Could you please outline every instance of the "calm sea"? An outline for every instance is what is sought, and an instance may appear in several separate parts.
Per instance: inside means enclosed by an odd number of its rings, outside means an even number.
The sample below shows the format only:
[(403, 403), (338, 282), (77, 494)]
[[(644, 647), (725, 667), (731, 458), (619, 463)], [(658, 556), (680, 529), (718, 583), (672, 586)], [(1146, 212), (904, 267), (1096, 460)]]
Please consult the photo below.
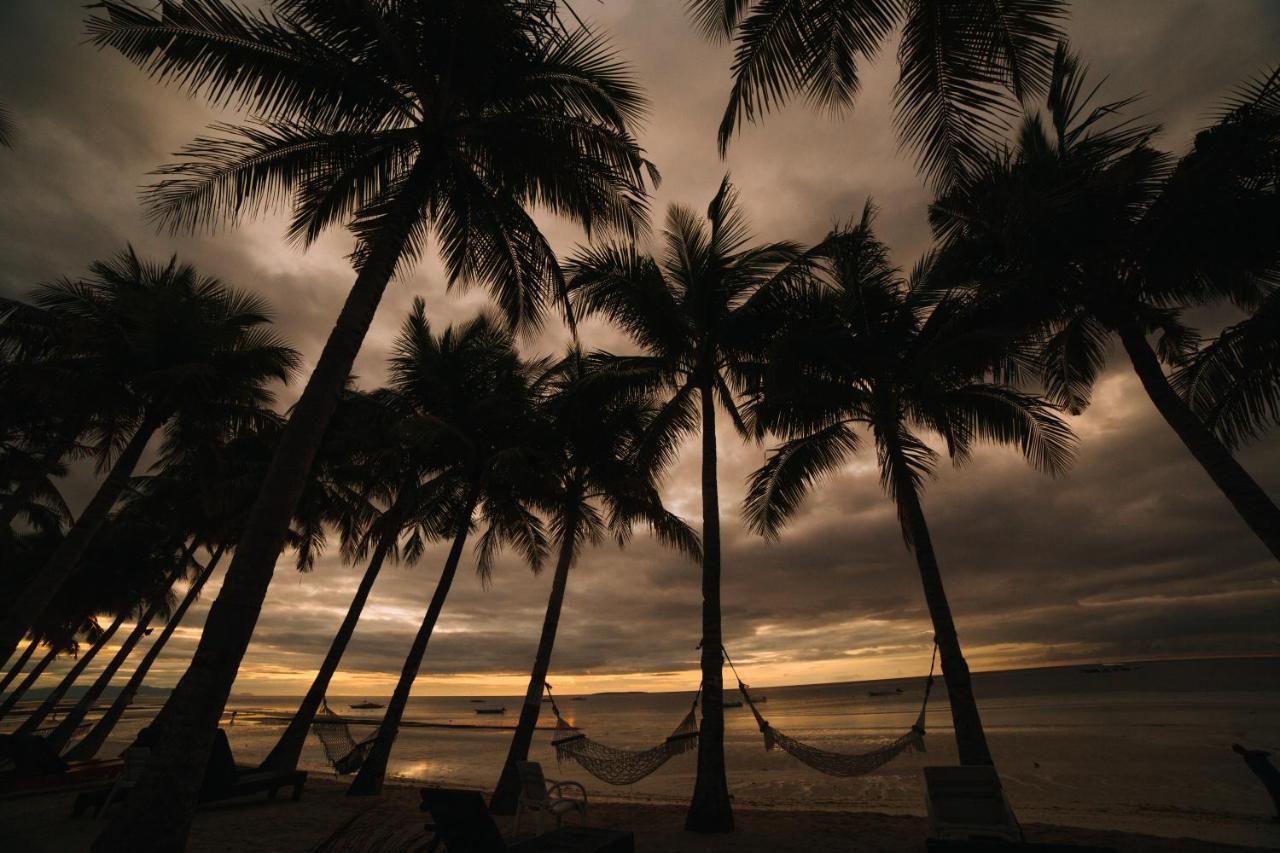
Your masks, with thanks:
[[(988, 736), (1010, 800), (1020, 820), (1195, 837), (1250, 845), (1280, 846), (1280, 824), (1270, 823), (1271, 805), (1265, 791), (1229, 747), (1234, 741), (1280, 754), (1280, 657), (1139, 663), (1130, 670), (1090, 674), (1073, 667), (977, 674), (974, 682)], [(730, 785), (736, 804), (924, 814), (921, 767), (956, 762), (945, 690), (940, 678), (929, 706), (927, 753), (906, 753), (874, 774), (845, 780), (821, 775), (780, 752), (767, 752), (748, 708), (728, 710), (727, 751)], [(515, 725), (520, 697), (487, 697), (481, 706), (464, 697), (412, 698), (406, 718), (416, 723), (466, 727), (408, 726), (401, 732), (390, 767), (393, 776), (475, 787), (493, 786), (511, 735), (498, 727)], [(904, 732), (918, 714), (924, 679), (752, 689), (768, 698), (760, 709), (778, 730), (828, 750), (860, 753)], [(558, 697), (562, 712), (594, 739), (622, 749), (643, 749), (661, 742), (687, 711), (693, 694), (631, 693)], [(550, 776), (584, 780), (594, 796), (685, 802), (693, 785), (695, 754), (678, 755), (647, 779), (626, 788), (609, 787), (571, 763), (557, 769), (548, 729), (536, 736), (532, 757), (544, 763)], [(294, 711), (296, 698), (238, 697), (227, 708), (239, 712), (227, 730), (238, 761), (249, 762), (266, 754), (283, 724), (274, 718)], [(376, 724), (379, 712), (351, 710), (349, 704), (386, 697), (329, 697), (335, 711)], [(317, 772), (330, 772), (315, 738), (308, 743), (303, 766)], [(117, 733), (123, 743), (145, 719), (141, 713), (127, 717)], [(476, 707), (506, 705), (505, 716), (477, 716)], [(357, 739), (373, 731), (369, 726), (354, 725)], [(542, 724), (555, 722), (546, 705)]]

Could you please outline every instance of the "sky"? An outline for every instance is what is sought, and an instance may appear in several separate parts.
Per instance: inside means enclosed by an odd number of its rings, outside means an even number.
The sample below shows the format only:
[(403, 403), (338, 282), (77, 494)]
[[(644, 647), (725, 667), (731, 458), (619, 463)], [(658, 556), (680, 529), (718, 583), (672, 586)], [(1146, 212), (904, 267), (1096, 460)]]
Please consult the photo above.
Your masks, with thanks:
[[(1089, 411), (1071, 421), (1082, 443), (1071, 473), (1055, 479), (1033, 472), (1013, 450), (982, 450), (963, 468), (942, 467), (923, 498), (950, 600), (970, 666), (977, 670), (1109, 660), (1280, 653), (1280, 569), (1159, 417), (1116, 346)], [(204, 272), (269, 299), (280, 331), (302, 352), (309, 373), (352, 280), (347, 235), (334, 231), (305, 252), (285, 241), (282, 213), (210, 234), (157, 235), (137, 201), (148, 174), (212, 121), (235, 118), (154, 83), (124, 60), (85, 45), (81, 0), (0, 0), (0, 96), (19, 126), (15, 151), (0, 154), (0, 295), (18, 298), (39, 282), (74, 275), (131, 243), (146, 256), (178, 255)], [(731, 173), (758, 238), (812, 242), (873, 199), (879, 208), (878, 231), (905, 269), (928, 248), (927, 189), (892, 132), (893, 45), (863, 71), (864, 89), (853, 112), (840, 117), (821, 115), (800, 101), (745, 129), (722, 160), (714, 142), (729, 83), (729, 49), (694, 34), (680, 0), (579, 0), (578, 12), (608, 32), (652, 102), (640, 140), (664, 177), (652, 201), (656, 229), (671, 202), (704, 210), (724, 174)], [(917, 571), (867, 455), (818, 487), (779, 542), (767, 543), (744, 528), (739, 513), (746, 475), (763, 461), (767, 446), (744, 445), (724, 422), (719, 426), (725, 645), (750, 681), (761, 686), (895, 677), (928, 671), (931, 637)], [(1280, 8), (1266, 0), (1076, 0), (1066, 30), (1109, 96), (1144, 95), (1136, 109), (1165, 128), (1157, 144), (1181, 152), (1232, 86), (1280, 62)], [(571, 574), (549, 681), (562, 691), (693, 689), (697, 683), (701, 579), (698, 567), (641, 533), (623, 550), (608, 544), (587, 551)], [(504, 558), (487, 590), (471, 574), (459, 575), (414, 689), (419, 694), (521, 693), (528, 677), (551, 579)], [(332, 547), (305, 576), (283, 554), (234, 691), (243, 695), (304, 692), (364, 568), (345, 565)], [(434, 586), (445, 551), (440, 545), (415, 565), (385, 568), (330, 693), (365, 696), (388, 695)], [(424, 297), (436, 327), (467, 319), (488, 305), (483, 290), (449, 290), (432, 252), (390, 286), (356, 364), (360, 386), (377, 387), (392, 340), (415, 295)], [(182, 674), (222, 575), (219, 571), (153, 671), (150, 685), (170, 685)], [(668, 474), (662, 493), (670, 508), (699, 525), (698, 448), (691, 443)], [(1280, 431), (1241, 452), (1241, 461), (1273, 496), (1280, 496)], [(557, 251), (569, 253), (584, 236), (567, 222), (540, 217)], [(521, 345), (528, 354), (556, 352), (566, 333), (554, 323)], [(583, 330), (587, 344), (617, 350), (627, 345), (618, 331), (591, 321)], [(90, 472), (76, 470), (65, 486), (72, 503), (83, 503), (93, 486)], [(1211, 336), (1231, 315), (1217, 311), (1199, 315)], [(280, 393), (285, 404), (300, 392), (301, 381)]]

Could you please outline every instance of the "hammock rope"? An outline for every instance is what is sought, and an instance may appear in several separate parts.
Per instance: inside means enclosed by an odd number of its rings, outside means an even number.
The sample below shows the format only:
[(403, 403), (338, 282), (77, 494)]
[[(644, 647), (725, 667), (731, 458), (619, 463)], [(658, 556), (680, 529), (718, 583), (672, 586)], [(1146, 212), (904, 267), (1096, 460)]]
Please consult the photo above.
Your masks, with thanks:
[(563, 718), (552, 694), (550, 685), (544, 685), (557, 721), (551, 744), (555, 748), (558, 765), (571, 758), (593, 776), (609, 784), (620, 786), (633, 784), (653, 773), (673, 757), (696, 748), (698, 735), (696, 712), (702, 686), (696, 692), (691, 708), (670, 736), (661, 744), (646, 750), (632, 751), (613, 748), (592, 740)]
[(934, 681), (934, 672), (937, 656), (937, 646), (935, 642), (930, 668), (918, 717), (907, 733), (882, 746), (864, 753), (850, 754), (827, 751), (798, 741), (775, 729), (760, 713), (726, 651), (722, 651), (736, 678), (745, 703), (750, 707), (763, 737), (766, 751), (779, 748), (813, 769), (828, 775), (839, 777), (851, 777), (869, 774), (882, 767), (909, 748), (924, 753), (925, 718), (929, 697)]
[(334, 768), (337, 775), (347, 775), (358, 771), (362, 765), (379, 733), (380, 728), (376, 728), (372, 734), (363, 740), (357, 742), (352, 735), (349, 724), (339, 715), (332, 711), (327, 704), (327, 699), (322, 699), (321, 707), (313, 720), (311, 728), (321, 743), (327, 760)]

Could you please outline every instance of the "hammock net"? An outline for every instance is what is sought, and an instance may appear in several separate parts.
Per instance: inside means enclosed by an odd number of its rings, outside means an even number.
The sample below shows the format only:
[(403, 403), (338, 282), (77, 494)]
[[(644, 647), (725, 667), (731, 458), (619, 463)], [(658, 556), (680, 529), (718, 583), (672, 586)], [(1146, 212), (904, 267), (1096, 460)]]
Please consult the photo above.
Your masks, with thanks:
[(312, 723), (312, 730), (321, 742), (326, 758), (338, 775), (346, 775), (356, 772), (361, 766), (378, 735), (378, 728), (367, 739), (357, 742), (352, 736), (349, 724), (340, 716), (330, 709), (326, 700), (322, 700), (322, 704)]
[(632, 751), (613, 748), (590, 739), (578, 729), (565, 721), (552, 698), (551, 706), (558, 722), (551, 743), (555, 747), (558, 764), (569, 758), (575, 761), (596, 778), (613, 785), (630, 785), (653, 773), (673, 757), (693, 749), (697, 745), (698, 729), (696, 718), (697, 697), (692, 707), (677, 727), (663, 743), (646, 750)]
[[(779, 748), (813, 769), (831, 776), (850, 777), (868, 774), (880, 768), (909, 748), (924, 753), (925, 718), (929, 696), (934, 680), (934, 663), (932, 662), (924, 693), (921, 709), (915, 722), (906, 733), (888, 743), (869, 751), (856, 754), (840, 753), (824, 750), (798, 741), (777, 730), (762, 716), (731, 661), (728, 662), (738, 680), (739, 690), (755, 718), (763, 737), (766, 751)], [(936, 645), (933, 658), (936, 663)]]

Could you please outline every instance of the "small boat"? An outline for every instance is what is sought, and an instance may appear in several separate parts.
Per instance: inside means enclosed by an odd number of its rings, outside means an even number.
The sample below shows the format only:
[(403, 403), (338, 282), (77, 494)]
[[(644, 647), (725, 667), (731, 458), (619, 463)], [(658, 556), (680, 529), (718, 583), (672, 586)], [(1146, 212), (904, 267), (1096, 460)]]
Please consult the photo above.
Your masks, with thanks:
[(470, 703), (482, 703), (486, 701), (487, 700), (474, 698), (469, 700)]
[(553, 701), (554, 700), (550, 697), (545, 697), (541, 699), (542, 703), (552, 703)]
[(904, 693), (903, 688), (897, 688), (894, 690), (888, 690), (868, 691), (867, 695), (870, 697), (877, 697), (892, 696)]
[(476, 708), (474, 713), (484, 715), (498, 715), (505, 714), (505, 707), (499, 707), (497, 708)]
[(738, 700), (731, 701), (726, 701), (722, 703), (722, 708), (739, 708), (743, 707), (743, 702)]
[(758, 704), (767, 703), (767, 696), (760, 696), (756, 697), (751, 697), (751, 703)]
[(1098, 665), (1082, 668), (1080, 672), (1091, 674), (1121, 672), (1131, 671), (1132, 667), (1122, 664), (1098, 664)]
[(360, 703), (352, 704), (349, 707), (353, 709), (361, 710), (372, 709), (380, 709), (385, 707), (384, 705), (366, 700)]
[(591, 697), (573, 697), (572, 701), (586, 701)]

